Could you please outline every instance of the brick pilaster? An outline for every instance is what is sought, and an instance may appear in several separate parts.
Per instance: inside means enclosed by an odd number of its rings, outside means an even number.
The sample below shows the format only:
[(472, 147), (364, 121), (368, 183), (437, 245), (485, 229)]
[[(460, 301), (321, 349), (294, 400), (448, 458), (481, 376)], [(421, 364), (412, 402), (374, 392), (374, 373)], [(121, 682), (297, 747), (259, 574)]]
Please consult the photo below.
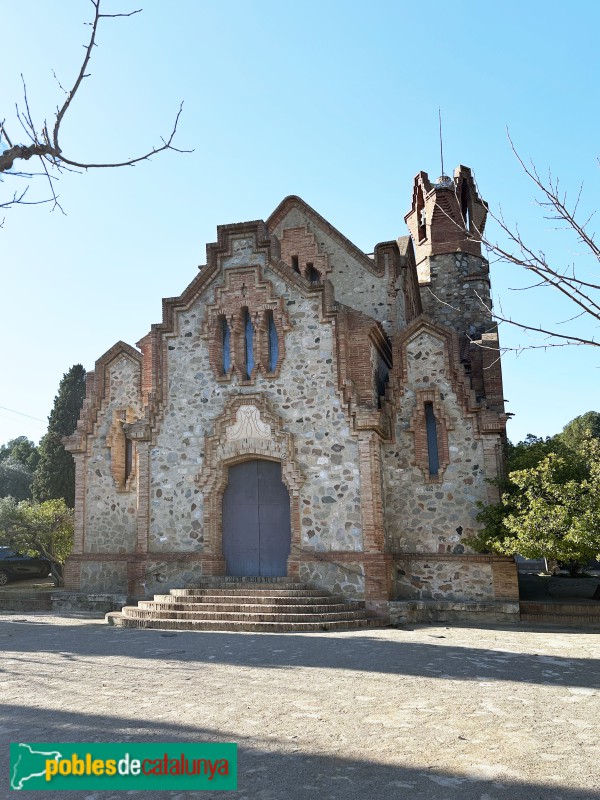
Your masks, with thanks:
[(518, 575), (516, 563), (512, 559), (508, 558), (504, 561), (494, 561), (492, 565), (493, 588), (495, 600), (500, 601), (519, 601), (519, 596)]
[(148, 442), (138, 441), (136, 445), (137, 449), (138, 467), (137, 496), (137, 530), (136, 553), (148, 553), (150, 495), (150, 445)]
[(85, 513), (85, 486), (86, 482), (85, 469), (85, 454), (81, 453), (72, 454), (75, 465), (75, 499), (74, 522), (74, 540), (73, 553), (83, 553), (84, 541)]
[(365, 589), (365, 604), (370, 611), (384, 618), (389, 614), (389, 602), (393, 593), (393, 572), (394, 564), (392, 554), (365, 554), (364, 559)]
[(64, 566), (63, 572), (64, 588), (71, 590), (79, 590), (81, 587), (81, 563), (74, 558), (69, 557)]
[(361, 509), (363, 528), (363, 548), (365, 552), (374, 553), (372, 552), (383, 553), (385, 541), (381, 469), (380, 438), (375, 432), (369, 431), (360, 434), (359, 445), (359, 464), (361, 487)]
[[(74, 543), (72, 554), (77, 555), (84, 553), (85, 525), (86, 463), (86, 453), (72, 453), (75, 466), (75, 498), (74, 521)], [(81, 578), (81, 564), (69, 557), (65, 563), (63, 576), (65, 589), (80, 590)]]
[(131, 596), (143, 596), (146, 592), (145, 587), (141, 584), (144, 582), (146, 571), (146, 565), (144, 561), (138, 560), (130, 560), (127, 564), (127, 593)]

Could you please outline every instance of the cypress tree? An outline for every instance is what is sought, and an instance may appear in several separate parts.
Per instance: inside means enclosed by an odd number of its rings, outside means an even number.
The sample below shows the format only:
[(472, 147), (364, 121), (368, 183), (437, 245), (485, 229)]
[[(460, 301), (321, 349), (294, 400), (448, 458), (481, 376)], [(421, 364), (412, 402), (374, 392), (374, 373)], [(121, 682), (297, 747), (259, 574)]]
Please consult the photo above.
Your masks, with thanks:
[(75, 470), (72, 456), (64, 449), (60, 438), (74, 433), (85, 396), (85, 370), (81, 364), (73, 366), (63, 377), (49, 417), (48, 431), (41, 441), (39, 448), (40, 458), (32, 486), (33, 498), (39, 502), (62, 498), (71, 509), (74, 505), (75, 483)]

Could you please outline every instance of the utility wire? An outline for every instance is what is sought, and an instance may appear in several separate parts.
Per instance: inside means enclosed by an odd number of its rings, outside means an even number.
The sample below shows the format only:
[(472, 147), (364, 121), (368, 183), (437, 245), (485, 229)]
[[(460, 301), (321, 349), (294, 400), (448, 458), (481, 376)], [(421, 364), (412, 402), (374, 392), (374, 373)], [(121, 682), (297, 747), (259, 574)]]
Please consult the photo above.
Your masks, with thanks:
[(34, 420), (45, 423), (47, 421), (24, 413), (0, 405), (0, 409), (2, 409), (21, 416), (27, 417)]

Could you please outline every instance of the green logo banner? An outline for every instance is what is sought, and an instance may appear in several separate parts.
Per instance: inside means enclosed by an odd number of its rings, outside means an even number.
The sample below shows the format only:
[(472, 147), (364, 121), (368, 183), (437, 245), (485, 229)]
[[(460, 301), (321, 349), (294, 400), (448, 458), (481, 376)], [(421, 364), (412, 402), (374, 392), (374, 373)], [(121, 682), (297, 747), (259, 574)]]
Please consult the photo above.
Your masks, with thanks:
[(237, 790), (237, 745), (233, 743), (10, 743), (10, 790), (91, 790)]

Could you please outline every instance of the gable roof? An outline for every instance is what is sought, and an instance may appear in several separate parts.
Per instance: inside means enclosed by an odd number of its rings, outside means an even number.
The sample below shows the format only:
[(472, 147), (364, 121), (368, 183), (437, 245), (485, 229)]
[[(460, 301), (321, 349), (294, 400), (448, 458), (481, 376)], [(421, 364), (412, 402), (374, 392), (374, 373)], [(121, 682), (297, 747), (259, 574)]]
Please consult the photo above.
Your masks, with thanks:
[(314, 223), (359, 261), (366, 270), (375, 275), (382, 276), (383, 272), (377, 267), (373, 260), (301, 198), (295, 195), (289, 195), (281, 202), (268, 218), (266, 222), (271, 233), (292, 209), (297, 208), (302, 212)]

